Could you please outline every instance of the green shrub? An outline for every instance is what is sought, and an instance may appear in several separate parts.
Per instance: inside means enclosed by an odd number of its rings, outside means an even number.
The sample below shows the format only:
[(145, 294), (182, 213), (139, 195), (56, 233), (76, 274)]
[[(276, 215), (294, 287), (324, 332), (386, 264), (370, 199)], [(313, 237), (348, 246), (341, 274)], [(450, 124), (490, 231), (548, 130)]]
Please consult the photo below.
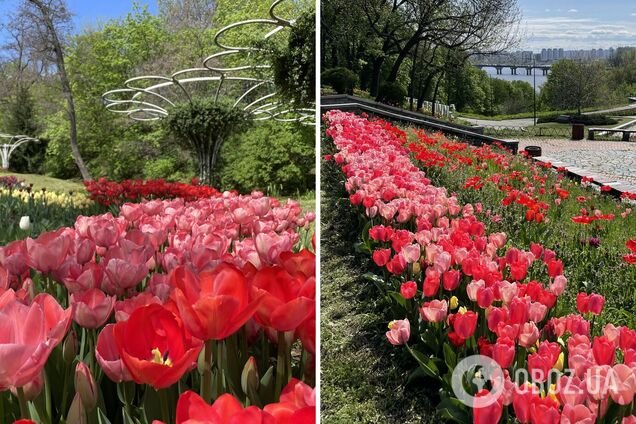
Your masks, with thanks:
[(353, 90), (358, 84), (358, 77), (352, 70), (342, 67), (339, 67), (326, 70), (321, 74), (321, 80), (322, 84), (329, 85), (339, 94), (353, 94)]
[(400, 83), (396, 82), (386, 82), (381, 85), (377, 97), (377, 101), (394, 106), (401, 107), (407, 94), (406, 90)]
[(302, 14), (292, 27), (287, 48), (281, 52), (276, 53), (272, 59), (274, 81), (282, 98), (289, 99), (297, 106), (307, 106), (315, 101), (315, 12)]
[(244, 193), (254, 190), (268, 191), (268, 188), (275, 187), (282, 194), (293, 194), (306, 191), (314, 188), (315, 171), (314, 167), (315, 161), (314, 151), (315, 147), (314, 128), (310, 126), (303, 126), (296, 124), (284, 124), (276, 122), (263, 122), (253, 127), (241, 135), (232, 137), (222, 148), (220, 157), (221, 163), (220, 171), (221, 189), (235, 189)]

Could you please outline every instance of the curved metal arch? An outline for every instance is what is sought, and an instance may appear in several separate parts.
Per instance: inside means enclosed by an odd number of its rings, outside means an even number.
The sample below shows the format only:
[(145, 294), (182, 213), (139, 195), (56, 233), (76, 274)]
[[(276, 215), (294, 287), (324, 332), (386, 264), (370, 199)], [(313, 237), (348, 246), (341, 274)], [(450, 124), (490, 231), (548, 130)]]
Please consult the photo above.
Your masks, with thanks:
[[(169, 76), (156, 75), (138, 76), (124, 82), (124, 88), (111, 90), (101, 95), (108, 111), (126, 115), (131, 119), (139, 121), (156, 121), (169, 115), (169, 108), (175, 106), (179, 98), (185, 97), (192, 102), (190, 85), (201, 83), (210, 83), (216, 85), (213, 91), (214, 101), (218, 101), (222, 90), (229, 82), (242, 82), (246, 86), (237, 95), (232, 107), (240, 107), (254, 116), (255, 120), (271, 119), (283, 122), (297, 121), (304, 124), (315, 125), (315, 113), (313, 109), (280, 109), (285, 107), (282, 102), (276, 100), (277, 93), (269, 73), (272, 64), (250, 62), (250, 55), (266, 49), (253, 46), (230, 46), (223, 43), (222, 39), (228, 32), (241, 26), (256, 25), (270, 25), (274, 28), (261, 37), (266, 41), (280, 32), (293, 26), (296, 21), (283, 18), (277, 14), (277, 9), (285, 0), (274, 0), (269, 9), (269, 18), (259, 18), (236, 22), (220, 29), (214, 37), (214, 43), (222, 50), (203, 59), (202, 66), (180, 70)], [(212, 61), (231, 57), (246, 59), (244, 63), (228, 67), (211, 64)], [(249, 71), (264, 72), (262, 77), (253, 76)]]
[(13, 135), (2, 133), (0, 133), (0, 156), (2, 163), (2, 168), (6, 170), (9, 168), (10, 158), (16, 149), (22, 145), (28, 142), (39, 142), (40, 140), (36, 138), (24, 135)]

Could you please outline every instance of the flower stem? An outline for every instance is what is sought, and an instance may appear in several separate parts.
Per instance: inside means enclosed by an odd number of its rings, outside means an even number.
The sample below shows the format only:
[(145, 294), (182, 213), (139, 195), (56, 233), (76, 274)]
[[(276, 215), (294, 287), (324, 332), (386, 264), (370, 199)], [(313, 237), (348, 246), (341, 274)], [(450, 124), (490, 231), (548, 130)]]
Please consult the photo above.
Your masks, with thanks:
[(285, 338), (285, 333), (278, 331), (278, 351), (276, 371), (276, 377), (274, 398), (277, 402), (279, 398), (282, 391), (283, 384), (286, 384), (287, 377), (285, 376), (287, 368), (287, 356), (286, 352), (287, 350)]
[(31, 418), (30, 413), (25, 395), (23, 387), (18, 387), (17, 390), (17, 395), (19, 403), (20, 410), (22, 418), (26, 419), (30, 419)]
[(210, 403), (212, 395), (212, 362), (213, 340), (205, 340), (204, 355), (204, 367), (205, 367), (202, 378), (201, 391), (201, 396), (206, 402)]
[(168, 394), (168, 389), (162, 389), (157, 392), (159, 392), (161, 407), (162, 414), (162, 418), (165, 424), (171, 424), (172, 421), (170, 413)]

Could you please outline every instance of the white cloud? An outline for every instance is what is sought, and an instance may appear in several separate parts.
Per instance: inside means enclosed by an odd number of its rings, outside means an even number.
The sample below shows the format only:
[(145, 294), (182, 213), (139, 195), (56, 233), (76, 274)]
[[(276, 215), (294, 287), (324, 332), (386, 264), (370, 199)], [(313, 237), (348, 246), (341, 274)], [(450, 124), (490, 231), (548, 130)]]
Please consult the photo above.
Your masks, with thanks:
[(631, 16), (636, 16), (636, 13), (632, 13)]
[(569, 8), (568, 13), (578, 13), (578, 10), (576, 9), (570, 9)]

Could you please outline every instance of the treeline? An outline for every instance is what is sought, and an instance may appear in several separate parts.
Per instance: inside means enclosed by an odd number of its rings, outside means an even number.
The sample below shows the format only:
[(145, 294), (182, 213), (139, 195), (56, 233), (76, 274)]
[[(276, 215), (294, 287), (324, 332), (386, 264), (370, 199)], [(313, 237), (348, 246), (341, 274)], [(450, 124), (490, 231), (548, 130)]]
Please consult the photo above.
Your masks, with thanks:
[[(516, 44), (519, 13), (516, 1), (495, 0), (323, 0), (321, 9), (322, 29), (321, 33), (322, 69), (333, 74), (341, 74), (344, 68), (352, 72), (355, 87), (367, 92), (373, 97), (389, 103), (400, 103), (407, 96), (413, 99), (413, 107), (420, 109), (425, 100), (449, 104), (454, 102), (459, 106), (481, 111), (494, 108), (492, 89), (488, 88), (482, 93), (459, 93), (458, 83), (471, 82), (484, 78), (484, 74), (471, 70), (467, 62), (473, 54), (491, 54), (507, 50)], [(354, 87), (350, 84), (345, 84), (345, 90), (352, 91)], [(352, 81), (351, 75), (345, 73), (345, 80)], [(461, 81), (457, 79), (458, 70), (462, 70)], [(478, 99), (470, 99), (474, 95)]]
[[(213, 37), (220, 28), (238, 21), (267, 16), (271, 1), (235, 0), (158, 0), (159, 12), (156, 16), (136, 4), (126, 17), (109, 21), (85, 28), (74, 34), (68, 26), (69, 21), (59, 20), (65, 59), (65, 66), (73, 93), (76, 112), (78, 147), (92, 177), (104, 176), (116, 180), (131, 178), (164, 178), (172, 180), (185, 180), (196, 176), (196, 165), (191, 153), (179, 147), (164, 125), (155, 122), (141, 123), (107, 111), (101, 96), (109, 90), (121, 88), (127, 79), (141, 75), (170, 75), (179, 69), (200, 67), (203, 59), (216, 52)], [(66, 102), (60, 90), (59, 69), (46, 57), (38, 56), (27, 21), (19, 25), (8, 22), (4, 30), (11, 41), (3, 46), (0, 67), (0, 132), (25, 134), (38, 137), (42, 142), (23, 146), (12, 158), (12, 169), (16, 172), (41, 173), (61, 178), (80, 177), (69, 143), (70, 128)], [(300, 125), (265, 121), (252, 126), (247, 132), (226, 143), (222, 150), (217, 182), (224, 188), (235, 188), (243, 191), (254, 188), (265, 190), (274, 187), (279, 191), (291, 193), (312, 188), (313, 180), (307, 176), (313, 170), (314, 130)], [(239, 43), (252, 42), (255, 35), (238, 29), (226, 41)], [(298, 11), (313, 7), (309, 1), (294, 2), (283, 12), (298, 17)], [(202, 88), (201, 96), (214, 96)], [(259, 151), (270, 151), (272, 155), (265, 157)], [(59, 0), (59, 4), (65, 7), (65, 1)]]

